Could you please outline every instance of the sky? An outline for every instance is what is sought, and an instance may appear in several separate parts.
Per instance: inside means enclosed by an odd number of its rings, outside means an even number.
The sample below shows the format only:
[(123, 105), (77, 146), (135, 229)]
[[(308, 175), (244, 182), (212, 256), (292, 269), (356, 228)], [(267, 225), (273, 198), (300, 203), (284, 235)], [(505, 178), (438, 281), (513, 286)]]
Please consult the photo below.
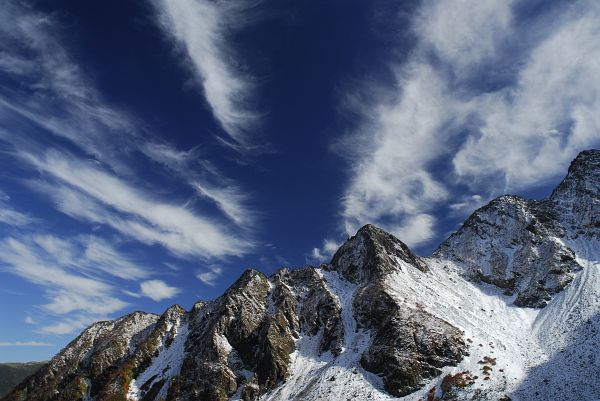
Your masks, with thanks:
[(338, 246), (364, 224), (373, 223), (396, 235), (422, 256), (429, 255), (473, 210), (505, 192), (543, 199), (564, 176), (571, 160), (582, 150), (600, 146), (600, 8), (597, 1), (509, 1), (453, 0), (444, 1), (338, 0), (200, 0), (8, 1), (0, 11), (0, 361), (47, 360), (92, 322), (115, 318), (139, 309), (159, 314), (175, 302), (189, 309), (195, 301), (217, 298), (248, 267), (270, 274), (281, 268), (328, 262)]

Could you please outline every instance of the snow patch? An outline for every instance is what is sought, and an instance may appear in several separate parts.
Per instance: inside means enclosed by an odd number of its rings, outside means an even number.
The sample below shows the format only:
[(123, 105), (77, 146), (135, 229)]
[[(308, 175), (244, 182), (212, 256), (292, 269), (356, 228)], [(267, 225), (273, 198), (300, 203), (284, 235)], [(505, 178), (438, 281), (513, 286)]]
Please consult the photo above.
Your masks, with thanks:
[(179, 375), (181, 367), (185, 354), (185, 344), (189, 330), (188, 323), (182, 323), (179, 319), (174, 327), (175, 331), (173, 340), (169, 346), (166, 346), (165, 341), (168, 334), (173, 328), (171, 324), (167, 326), (166, 335), (163, 337), (162, 342), (158, 349), (159, 353), (153, 358), (149, 367), (137, 377), (131, 381), (128, 391), (127, 398), (128, 401), (138, 401), (143, 397), (144, 393), (140, 388), (144, 387), (149, 390), (154, 384), (164, 380), (162, 387), (155, 397), (155, 401), (166, 397), (169, 386), (170, 379)]

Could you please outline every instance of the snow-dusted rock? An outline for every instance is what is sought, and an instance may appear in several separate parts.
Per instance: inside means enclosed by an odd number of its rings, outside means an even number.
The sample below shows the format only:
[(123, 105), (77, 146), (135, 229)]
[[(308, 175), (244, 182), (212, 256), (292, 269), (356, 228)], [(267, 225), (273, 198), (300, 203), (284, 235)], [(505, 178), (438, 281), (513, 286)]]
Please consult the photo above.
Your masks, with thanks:
[(196, 303), (189, 312), (175, 305), (160, 316), (136, 312), (114, 321), (94, 323), (46, 365), (1, 401), (213, 401), (242, 400), (247, 401), (392, 400), (402, 396), (404, 400), (487, 400), (540, 401), (548, 399), (570, 401), (600, 398), (598, 347), (600, 343), (600, 151), (585, 151), (574, 160), (565, 179), (546, 200), (532, 201), (513, 196), (502, 196), (477, 211), (429, 258), (418, 257), (403, 242), (370, 224), (362, 228), (338, 250), (330, 264), (292, 270), (282, 269), (270, 277), (250, 268), (219, 299)]
[(435, 252), (435, 256), (455, 261), (465, 266), (465, 275), (471, 279), (493, 284), (505, 290), (507, 295), (515, 295), (515, 305), (543, 308), (550, 299), (552, 295), (562, 290), (574, 277), (574, 273), (582, 268), (575, 260), (575, 253), (563, 243), (564, 232), (558, 223), (558, 215), (551, 210), (541, 210), (540, 203), (513, 196), (504, 196), (494, 200), (471, 215), (459, 230), (450, 236)]

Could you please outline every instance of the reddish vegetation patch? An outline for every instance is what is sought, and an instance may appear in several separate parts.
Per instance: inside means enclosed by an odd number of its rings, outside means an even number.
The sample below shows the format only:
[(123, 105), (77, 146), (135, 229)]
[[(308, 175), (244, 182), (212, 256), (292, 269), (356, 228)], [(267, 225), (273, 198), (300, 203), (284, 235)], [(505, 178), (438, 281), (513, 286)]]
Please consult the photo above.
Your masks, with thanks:
[[(436, 401), (455, 400), (457, 395), (457, 390), (471, 386), (474, 382), (476, 377), (473, 377), (469, 371), (464, 371), (453, 375), (451, 374), (446, 375), (442, 380), (440, 388), (441, 392), (440, 398), (436, 397), (436, 387), (432, 387), (428, 392), (425, 401)], [(421, 398), (419, 401), (423, 401)]]
[(464, 388), (469, 386), (473, 384), (474, 380), (469, 371), (464, 371), (466, 372), (461, 372), (454, 375), (447, 375), (443, 378), (441, 386), (442, 393), (447, 393), (457, 388)]

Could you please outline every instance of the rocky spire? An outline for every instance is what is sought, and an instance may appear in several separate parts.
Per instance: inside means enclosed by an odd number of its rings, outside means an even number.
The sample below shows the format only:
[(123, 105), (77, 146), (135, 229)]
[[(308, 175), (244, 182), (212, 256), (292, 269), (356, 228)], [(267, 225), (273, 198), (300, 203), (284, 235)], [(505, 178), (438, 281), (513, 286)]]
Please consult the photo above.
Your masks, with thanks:
[(392, 235), (373, 225), (368, 224), (363, 227), (338, 250), (333, 257), (331, 267), (349, 281), (356, 283), (366, 282), (398, 270), (405, 266), (409, 268), (416, 268), (424, 272), (428, 270), (427, 265), (402, 242)]
[(580, 153), (572, 162), (565, 178), (552, 193), (549, 199), (553, 202), (555, 208), (562, 216), (563, 221), (568, 227), (577, 231), (589, 233), (591, 229), (597, 236), (600, 229), (600, 150), (587, 150)]
[(515, 305), (533, 307), (544, 307), (555, 293), (560, 291), (573, 280), (575, 272), (582, 268), (576, 261), (575, 254), (566, 244), (565, 240), (579, 235), (590, 236), (600, 236), (600, 150), (588, 150), (580, 153), (572, 162), (567, 175), (547, 199), (535, 201), (513, 196), (501, 196), (474, 212), (457, 232), (440, 245), (433, 256), (454, 260), (464, 267), (466, 276), (473, 280), (486, 282), (504, 289), (507, 294), (515, 294)]

